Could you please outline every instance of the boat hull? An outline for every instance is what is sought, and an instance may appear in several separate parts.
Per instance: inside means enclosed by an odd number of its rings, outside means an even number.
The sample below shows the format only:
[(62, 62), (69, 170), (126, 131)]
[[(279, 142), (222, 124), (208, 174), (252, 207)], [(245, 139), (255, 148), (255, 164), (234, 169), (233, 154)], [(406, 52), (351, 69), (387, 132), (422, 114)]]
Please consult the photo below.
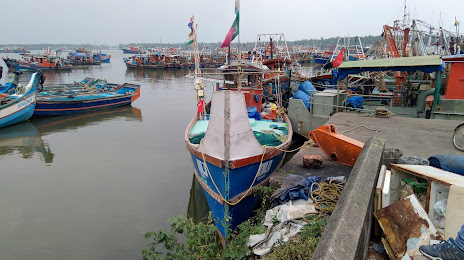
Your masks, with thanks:
[[(194, 166), (195, 175), (203, 189), (211, 212), (216, 225), (222, 237), (227, 237), (228, 229), (233, 230), (241, 223), (245, 221), (251, 216), (253, 212), (260, 204), (261, 198), (254, 195), (257, 187), (264, 185), (268, 182), (270, 178), (280, 167), (285, 157), (283, 152), (263, 161), (259, 173), (260, 161), (246, 165), (242, 167), (231, 169), (224, 167), (219, 167), (213, 164), (202, 159), (191, 153), (191, 156)], [(223, 196), (230, 201), (237, 201), (244, 196), (246, 197), (236, 205), (229, 205), (223, 201)], [(245, 195), (246, 192), (253, 182), (256, 175), (256, 180), (251, 190)], [(217, 186), (217, 190), (214, 185), (212, 179)], [(213, 178), (210, 177), (208, 170)], [(218, 193), (219, 188), (220, 194)]]
[(40, 70), (44, 71), (45, 70), (71, 70), (73, 66), (68, 65), (56, 66), (40, 66), (33, 63), (13, 62), (9, 61), (5, 61), (8, 67), (12, 68), (16, 70), (28, 70), (33, 71)]
[(140, 52), (141, 51), (137, 50), (123, 49), (123, 53), (126, 54), (140, 54)]
[(131, 104), (133, 100), (133, 95), (125, 95), (116, 97), (103, 99), (93, 100), (62, 101), (55, 101), (43, 100), (38, 98), (34, 113), (34, 116), (46, 116), (61, 115), (81, 113), (86, 112), (109, 108), (122, 106)]
[(37, 92), (34, 92), (25, 97), (21, 100), (7, 107), (0, 110), (0, 128), (8, 126), (28, 120), (33, 114), (35, 108), (35, 104)]

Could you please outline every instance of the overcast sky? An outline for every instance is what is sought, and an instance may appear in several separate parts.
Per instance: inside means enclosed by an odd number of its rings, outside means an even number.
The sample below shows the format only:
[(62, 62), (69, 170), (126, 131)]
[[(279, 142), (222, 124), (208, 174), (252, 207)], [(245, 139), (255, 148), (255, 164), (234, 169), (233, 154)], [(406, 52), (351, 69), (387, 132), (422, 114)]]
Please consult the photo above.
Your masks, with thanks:
[[(116, 45), (120, 43), (143, 42), (183, 43), (187, 41), (189, 30), (187, 26), (189, 17), (193, 14), (198, 25), (198, 41), (203, 42), (222, 42), (234, 19), (234, 0), (81, 0), (77, 1), (65, 0), (0, 0), (0, 18), (3, 26), (0, 32), (0, 44), (51, 43), (84, 43)], [(402, 17), (405, 0), (241, 0), (241, 9), (240, 36), (242, 42), (254, 41), (257, 33), (268, 33), (283, 32), (288, 40), (325, 38), (343, 35), (357, 36), (380, 35), (382, 26)], [(406, 0), (412, 18), (419, 19), (438, 26), (440, 16), (444, 28), (455, 32), (454, 17), (464, 25), (464, 0)]]

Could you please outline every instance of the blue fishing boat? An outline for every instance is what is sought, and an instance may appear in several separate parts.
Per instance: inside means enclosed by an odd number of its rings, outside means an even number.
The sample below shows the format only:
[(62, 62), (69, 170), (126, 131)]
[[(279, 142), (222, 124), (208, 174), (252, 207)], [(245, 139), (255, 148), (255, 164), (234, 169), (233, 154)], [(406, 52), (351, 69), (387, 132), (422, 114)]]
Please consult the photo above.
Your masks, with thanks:
[[(187, 149), (190, 153), (194, 168), (194, 173), (203, 189), (216, 226), (221, 236), (225, 238), (230, 230), (235, 230), (238, 225), (249, 218), (261, 201), (260, 197), (255, 195), (257, 188), (267, 183), (272, 175), (280, 168), (285, 156), (285, 150), (289, 147), (292, 137), (292, 130), (290, 122), (284, 113), (274, 113), (278, 110), (276, 104), (262, 104), (263, 90), (260, 73), (245, 73), (239, 69), (233, 76), (237, 76), (237, 83), (222, 80), (224, 84), (221, 89), (213, 93), (210, 105), (207, 109), (204, 102), (204, 85), (201, 80), (207, 75), (202, 75), (200, 70), (198, 48), (192, 17), (191, 26), (195, 55), (195, 87), (197, 94), (197, 114), (187, 126), (184, 137)], [(267, 107), (276, 107), (271, 114), (270, 120), (260, 120), (259, 114), (263, 105)], [(243, 75), (246, 81), (240, 80)]]
[(95, 60), (93, 55), (84, 53), (70, 52), (65, 60), (64, 60), (66, 64), (75, 65), (99, 65), (101, 64), (101, 60)]
[(93, 59), (99, 61), (103, 63), (110, 63), (111, 55), (106, 54), (102, 53), (93, 53)]
[(38, 96), (34, 112), (34, 116), (46, 116), (72, 114), (122, 106), (129, 105), (140, 96), (140, 85), (125, 83), (122, 85), (111, 84), (100, 82), (100, 83), (91, 88), (83, 88), (41, 92)]
[(71, 70), (73, 65), (65, 64), (65, 60), (60, 57), (54, 56), (46, 56), (36, 55), (22, 54), (22, 59), (18, 59), (6, 58), (5, 61), (8, 67), (17, 70), (33, 71), (40, 70), (44, 71), (45, 70)]
[(19, 85), (21, 84), (15, 85), (11, 84), (10, 87), (15, 89), (15, 93), (10, 95), (4, 93), (0, 94), (0, 128), (15, 124), (20, 122), (28, 120), (32, 115), (34, 111), (37, 93), (38, 84), (42, 84), (45, 78), (41, 72), (35, 72), (32, 76), (28, 84), (25, 86)]

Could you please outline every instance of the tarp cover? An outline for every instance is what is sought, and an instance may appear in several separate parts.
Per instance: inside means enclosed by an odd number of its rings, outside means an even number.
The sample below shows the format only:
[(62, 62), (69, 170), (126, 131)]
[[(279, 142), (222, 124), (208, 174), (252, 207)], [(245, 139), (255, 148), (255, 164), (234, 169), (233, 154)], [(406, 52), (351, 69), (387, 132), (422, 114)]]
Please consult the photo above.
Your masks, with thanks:
[(456, 173), (462, 175), (464, 175), (464, 156), (454, 155), (435, 155), (428, 158), (429, 161), (431, 166), (451, 172)]
[(70, 55), (76, 57), (90, 57), (90, 55), (88, 55), (80, 53), (75, 52), (71, 52)]
[(421, 71), (427, 73), (431, 73), (437, 71), (443, 71), (444, 63), (439, 55), (433, 55), (429, 56), (402, 57), (398, 58), (377, 59), (371, 60), (351, 61), (343, 62), (338, 68), (333, 71), (334, 76), (339, 78), (341, 80), (345, 78), (350, 74), (357, 74), (366, 71)]
[(224, 90), (226, 91), (215, 92), (212, 96), (210, 120), (203, 142), (203, 152), (206, 154), (222, 160), (236, 160), (261, 155), (264, 149), (259, 143), (255, 137), (250, 124), (246, 107), (244, 95), (240, 92)]

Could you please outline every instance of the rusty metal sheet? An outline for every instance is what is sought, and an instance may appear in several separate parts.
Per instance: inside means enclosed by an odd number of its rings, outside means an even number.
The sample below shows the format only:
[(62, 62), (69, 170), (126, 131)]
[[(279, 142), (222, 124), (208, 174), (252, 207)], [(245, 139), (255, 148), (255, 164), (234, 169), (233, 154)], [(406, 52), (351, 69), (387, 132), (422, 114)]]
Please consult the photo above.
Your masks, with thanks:
[(396, 259), (401, 259), (407, 254), (411, 259), (420, 246), (421, 245), (428, 245), (431, 239), (436, 240), (442, 239), (433, 225), (427, 214), (421, 206), (415, 195), (414, 194), (374, 213), (375, 218), (377, 219), (393, 252)]

